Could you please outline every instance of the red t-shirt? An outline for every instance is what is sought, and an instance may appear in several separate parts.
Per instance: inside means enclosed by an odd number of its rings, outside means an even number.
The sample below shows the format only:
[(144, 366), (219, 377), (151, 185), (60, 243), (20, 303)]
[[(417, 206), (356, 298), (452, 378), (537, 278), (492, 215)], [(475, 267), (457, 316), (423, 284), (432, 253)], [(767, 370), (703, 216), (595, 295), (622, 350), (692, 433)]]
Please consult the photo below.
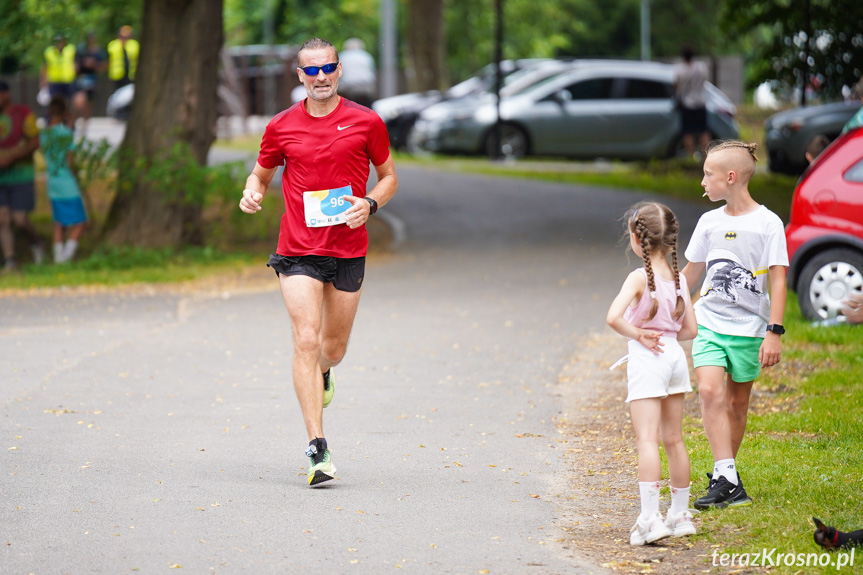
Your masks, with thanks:
[(268, 125), (263, 136), (258, 162), (263, 168), (271, 169), (285, 164), (282, 182), (286, 213), (282, 216), (277, 254), (286, 256), (319, 255), (346, 258), (365, 256), (368, 245), (368, 237), (365, 226), (352, 230), (344, 224), (322, 227), (307, 227), (305, 222), (303, 192), (335, 189), (350, 185), (354, 196), (364, 198), (370, 170), (369, 162), (376, 166), (382, 165), (389, 157), (389, 140), (385, 125), (376, 112), (341, 97), (338, 107), (327, 116), (318, 118), (309, 115), (302, 102), (275, 116)]

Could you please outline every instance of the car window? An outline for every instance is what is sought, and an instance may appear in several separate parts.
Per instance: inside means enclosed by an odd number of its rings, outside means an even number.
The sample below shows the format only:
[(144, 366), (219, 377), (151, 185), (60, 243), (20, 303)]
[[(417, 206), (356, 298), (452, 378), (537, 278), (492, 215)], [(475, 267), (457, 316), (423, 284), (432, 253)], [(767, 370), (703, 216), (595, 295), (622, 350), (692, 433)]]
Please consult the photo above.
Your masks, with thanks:
[(575, 83), (564, 88), (570, 92), (573, 100), (581, 100), (606, 99), (610, 98), (613, 81), (613, 78), (595, 78)]
[(845, 172), (844, 176), (845, 180), (853, 182), (858, 182), (863, 183), (863, 158), (857, 162), (849, 169)]
[(673, 89), (671, 84), (651, 80), (628, 78), (626, 84), (623, 97), (629, 99), (667, 99), (673, 97)]

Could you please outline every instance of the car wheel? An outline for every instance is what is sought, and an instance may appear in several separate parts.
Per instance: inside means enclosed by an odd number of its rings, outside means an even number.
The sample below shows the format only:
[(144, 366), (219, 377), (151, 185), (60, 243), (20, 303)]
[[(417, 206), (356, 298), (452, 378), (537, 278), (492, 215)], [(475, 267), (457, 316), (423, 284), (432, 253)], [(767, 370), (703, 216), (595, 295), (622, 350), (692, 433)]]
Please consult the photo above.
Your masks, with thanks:
[(814, 257), (803, 267), (797, 287), (797, 293), (802, 314), (809, 320), (820, 320), (833, 318), (840, 312), (843, 302), (852, 294), (863, 294), (863, 255), (857, 251), (842, 248), (825, 251)]
[(520, 159), (527, 155), (528, 151), (528, 139), (526, 133), (520, 128), (511, 124), (502, 124), (501, 128), (500, 145), (498, 149), (498, 153), (495, 153), (495, 127), (489, 130), (485, 143), (485, 149), (487, 154), (491, 157), (500, 157)]

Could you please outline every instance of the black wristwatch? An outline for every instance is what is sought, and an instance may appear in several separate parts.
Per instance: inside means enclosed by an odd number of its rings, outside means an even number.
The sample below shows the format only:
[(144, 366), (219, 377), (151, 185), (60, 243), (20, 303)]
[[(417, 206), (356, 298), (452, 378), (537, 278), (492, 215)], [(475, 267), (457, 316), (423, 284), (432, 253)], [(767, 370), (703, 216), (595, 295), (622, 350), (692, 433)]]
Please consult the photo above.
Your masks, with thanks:
[(370, 207), (370, 215), (371, 215), (375, 214), (378, 208), (378, 206), (377, 202), (373, 199), (367, 196), (363, 198), (369, 203)]
[(781, 336), (781, 335), (785, 333), (785, 328), (780, 324), (768, 324), (766, 330), (774, 333)]

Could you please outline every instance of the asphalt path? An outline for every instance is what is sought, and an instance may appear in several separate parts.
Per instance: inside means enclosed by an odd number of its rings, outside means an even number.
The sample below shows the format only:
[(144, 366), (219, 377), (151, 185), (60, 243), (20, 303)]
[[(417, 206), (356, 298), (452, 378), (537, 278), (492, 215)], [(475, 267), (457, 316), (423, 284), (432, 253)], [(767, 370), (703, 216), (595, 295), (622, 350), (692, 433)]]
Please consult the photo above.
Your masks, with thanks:
[[(557, 378), (581, 337), (603, 328), (606, 308), (634, 261), (619, 246), (621, 213), (641, 196), (636, 193), (400, 167), (400, 192), (383, 211), (397, 231), (391, 252), (371, 258), (348, 355), (337, 372), (337, 393), (323, 420), (339, 478), (312, 490), (306, 485), (305, 432), (291, 384), (291, 331), (274, 275), (266, 290), (143, 291), (0, 298), (0, 458), (0, 573), (386, 573), (592, 573), (604, 571), (566, 552), (559, 520), (571, 483), (554, 424), (562, 404)], [(673, 202), (687, 237), (704, 206)], [(261, 279), (271, 277), (261, 253)]]

